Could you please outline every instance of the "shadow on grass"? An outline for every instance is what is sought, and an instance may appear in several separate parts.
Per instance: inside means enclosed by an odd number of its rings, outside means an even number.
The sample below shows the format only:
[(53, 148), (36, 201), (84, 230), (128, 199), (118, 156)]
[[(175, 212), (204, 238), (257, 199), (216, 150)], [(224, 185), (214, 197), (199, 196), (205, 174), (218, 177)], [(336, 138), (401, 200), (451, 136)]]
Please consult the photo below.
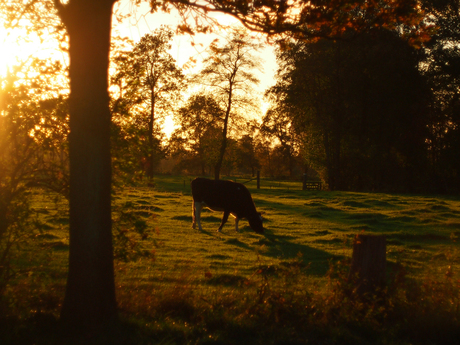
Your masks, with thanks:
[(35, 313), (35, 314), (25, 319), (12, 317), (0, 317), (0, 344), (5, 345), (24, 345), (28, 344), (47, 345), (62, 344), (62, 337), (59, 336), (60, 331), (59, 322), (54, 315), (43, 313)]
[(248, 244), (243, 242), (236, 238), (233, 238), (225, 240), (225, 243), (228, 244), (238, 247), (245, 250), (253, 250), (253, 248), (249, 245)]
[(277, 235), (270, 231), (266, 231), (265, 236), (254, 243), (263, 246), (261, 249), (263, 255), (279, 259), (284, 261), (288, 261), (294, 259), (301, 260), (304, 264), (309, 266), (309, 274), (320, 276), (324, 276), (327, 272), (329, 268), (329, 260), (334, 259), (340, 259), (335, 255), (333, 255), (326, 251), (317, 249), (304, 244), (292, 242), (290, 236), (282, 235)]
[[(281, 260), (281, 264), (294, 260), (302, 260), (304, 266), (310, 266), (309, 273), (318, 276), (324, 276), (329, 268), (329, 259), (338, 259), (340, 258), (327, 252), (306, 245), (293, 242), (296, 238), (295, 236), (286, 235), (282, 234), (278, 235), (267, 229), (263, 235), (257, 234), (248, 226), (244, 226), (241, 230), (246, 233), (250, 239), (253, 239), (252, 243), (246, 243), (237, 238), (231, 238), (224, 240), (225, 243), (239, 248), (246, 251), (252, 251), (257, 252), (262, 256), (274, 258)], [(214, 237), (216, 233), (211, 233), (206, 231), (201, 232)]]
[[(224, 239), (224, 243), (238, 248), (245, 251), (250, 251), (257, 252), (261, 255), (267, 257), (275, 258), (283, 262), (287, 262), (294, 259), (301, 258), (304, 265), (310, 267), (309, 273), (318, 276), (324, 276), (329, 268), (329, 260), (333, 259), (335, 260), (341, 258), (325, 251), (314, 248), (307, 245), (294, 242), (298, 237), (284, 234), (275, 234), (272, 230), (266, 229), (263, 235), (257, 234), (247, 225), (239, 229), (241, 233), (245, 233), (245, 238), (253, 239), (251, 243), (248, 243), (235, 237)], [(212, 231), (203, 229), (201, 233), (212, 237), (221, 236), (216, 230)], [(222, 235), (232, 235), (236, 233), (233, 227), (224, 227)]]
[[(60, 322), (54, 315), (43, 313), (37, 313), (25, 319), (12, 317), (0, 318), (0, 344), (5, 345), (28, 345), (32, 344), (39, 345), (104, 345), (108, 344), (115, 345), (141, 344), (148, 343), (159, 343), (166, 344), (167, 335), (161, 332), (154, 332), (147, 327), (131, 320), (122, 320), (108, 330), (98, 334), (93, 334), (84, 336), (80, 335), (70, 337), (62, 330)], [(180, 334), (174, 334), (170, 329), (168, 336), (173, 334), (180, 339)]]

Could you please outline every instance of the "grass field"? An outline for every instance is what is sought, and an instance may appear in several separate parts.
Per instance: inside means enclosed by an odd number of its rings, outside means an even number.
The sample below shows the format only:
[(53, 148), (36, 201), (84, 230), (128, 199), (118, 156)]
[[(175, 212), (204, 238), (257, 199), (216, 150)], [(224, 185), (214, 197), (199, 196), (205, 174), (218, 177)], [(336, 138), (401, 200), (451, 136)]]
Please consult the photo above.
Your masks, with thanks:
[[(204, 211), (202, 215), (203, 232), (192, 229), (190, 177), (161, 176), (156, 178), (154, 187), (131, 187), (116, 191), (113, 198), (117, 296), (121, 315), (129, 330), (120, 343), (201, 344), (209, 343), (230, 344), (377, 343), (413, 343), (446, 344), (460, 333), (459, 271), (460, 201), (458, 197), (315, 191), (302, 191), (300, 182), (282, 182), (262, 181), (260, 190), (255, 189), (255, 181), (246, 182), (258, 210), (263, 213), (266, 232), (263, 236), (253, 232), (245, 220), (240, 222), (241, 233), (235, 233), (232, 217), (220, 233), (216, 232), (222, 214)], [(0, 331), (0, 343), (16, 342), (31, 343), (53, 343), (53, 338), (46, 331), (58, 316), (64, 292), (68, 252), (68, 222), (66, 202), (47, 192), (36, 192), (33, 206), (39, 217), (37, 224), (41, 231), (32, 242), (22, 248), (17, 260), (18, 274), (7, 290), (3, 311), (15, 332)], [(398, 292), (364, 307), (341, 291), (354, 236), (362, 232), (386, 235), (389, 277), (394, 283), (404, 271), (404, 282), (399, 281)], [(19, 332), (28, 328), (29, 338)], [(440, 315), (434, 315), (432, 310), (439, 310)]]

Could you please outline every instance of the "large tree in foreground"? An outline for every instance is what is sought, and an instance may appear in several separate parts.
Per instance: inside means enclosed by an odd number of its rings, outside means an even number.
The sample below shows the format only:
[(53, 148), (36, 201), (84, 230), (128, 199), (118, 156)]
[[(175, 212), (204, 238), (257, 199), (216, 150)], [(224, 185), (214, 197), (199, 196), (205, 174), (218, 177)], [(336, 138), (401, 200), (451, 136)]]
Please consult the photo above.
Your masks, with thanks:
[(65, 6), (58, 0), (54, 0), (55, 4), (69, 36), (70, 76), (70, 130), (69, 145), (70, 173), (70, 226), (69, 269), (66, 292), (61, 314), (61, 320), (67, 331), (77, 334), (81, 332), (88, 334), (99, 331), (114, 322), (117, 317), (115, 293), (111, 223), (111, 201), (110, 117), (108, 86), (108, 74), (112, 9), (115, 0), (70, 0)]
[[(62, 322), (76, 333), (87, 335), (98, 332), (116, 320), (116, 308), (111, 233), (110, 188), (111, 184), (110, 145), (110, 116), (108, 86), (108, 73), (112, 10), (115, 0), (52, 0), (69, 35), (70, 77), (70, 199), (70, 246), (69, 271), (66, 294), (61, 314)], [(340, 34), (346, 26), (363, 30), (367, 27), (399, 25), (401, 19), (413, 23), (418, 17), (416, 0), (349, 1), (345, 0), (336, 0), (325, 2), (321, 0), (281, 1), (266, 0), (248, 1), (210, 0), (197, 1), (179, 0), (157, 1), (150, 2), (153, 12), (162, 9), (167, 10), (174, 5), (184, 16), (191, 10), (203, 15), (219, 11), (235, 16), (248, 28), (270, 34), (287, 33), (293, 37), (305, 39)], [(49, 5), (51, 0), (15, 0), (0, 3), (8, 11), (16, 10), (19, 17), (34, 11), (35, 4), (40, 3)], [(206, 25), (200, 25), (198, 29), (205, 31)], [(186, 24), (183, 31), (190, 31)]]

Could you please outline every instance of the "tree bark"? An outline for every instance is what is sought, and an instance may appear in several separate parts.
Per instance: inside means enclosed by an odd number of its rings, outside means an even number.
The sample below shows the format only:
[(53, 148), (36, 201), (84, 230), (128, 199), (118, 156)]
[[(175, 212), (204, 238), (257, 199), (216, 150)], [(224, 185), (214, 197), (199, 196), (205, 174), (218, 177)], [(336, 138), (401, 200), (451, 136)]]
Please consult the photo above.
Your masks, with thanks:
[(355, 238), (353, 245), (353, 250), (351, 266), (349, 275), (349, 279), (355, 284), (356, 292), (360, 295), (367, 293), (372, 293), (376, 292), (378, 288), (383, 287), (385, 283), (386, 271), (386, 237), (384, 236), (358, 234)]
[(228, 124), (231, 110), (232, 106), (232, 101), (233, 83), (231, 80), (230, 82), (227, 107), (225, 116), (224, 120), (224, 124), (222, 134), (222, 138), (220, 150), (218, 160), (215, 166), (215, 171), (214, 169), (215, 176), (215, 180), (219, 180), (220, 176), (221, 166), (222, 168), (223, 161), (227, 146), (227, 142)]
[(102, 331), (117, 320), (117, 310), (115, 292), (111, 225), (111, 192), (110, 116), (108, 88), (108, 71), (112, 8), (114, 0), (72, 0), (66, 5), (61, 5), (59, 1), (54, 1), (69, 34), (70, 78), (70, 128), (69, 145), (70, 167), (70, 234), (69, 269), (65, 297), (61, 313), (61, 321), (65, 330), (76, 335), (93, 335)]

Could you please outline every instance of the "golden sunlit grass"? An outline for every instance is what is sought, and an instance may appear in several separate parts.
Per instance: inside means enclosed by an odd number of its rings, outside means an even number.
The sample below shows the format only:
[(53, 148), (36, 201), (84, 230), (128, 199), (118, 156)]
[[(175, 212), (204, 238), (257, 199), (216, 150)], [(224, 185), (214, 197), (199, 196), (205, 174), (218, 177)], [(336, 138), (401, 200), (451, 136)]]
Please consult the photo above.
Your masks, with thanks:
[[(220, 214), (205, 212), (202, 232), (191, 229), (191, 198), (188, 178), (162, 176), (155, 179), (156, 188), (132, 187), (114, 192), (114, 234), (125, 230), (126, 237), (115, 235), (117, 294), (123, 326), (118, 330), (127, 340), (121, 344), (151, 343), (172, 344), (246, 344), (253, 343), (276, 344), (330, 343), (389, 344), (451, 344), (458, 340), (459, 318), (459, 255), (457, 238), (460, 234), (459, 199), (454, 197), (386, 194), (381, 193), (301, 192), (299, 182), (282, 183), (262, 181), (262, 190), (256, 190), (253, 183), (248, 183), (258, 209), (265, 212), (267, 232), (265, 236), (255, 234), (242, 222), (242, 233), (236, 233), (231, 222), (225, 226), (222, 234), (217, 233)], [(0, 344), (60, 344), (56, 337), (57, 319), (64, 292), (68, 252), (68, 218), (66, 201), (51, 193), (37, 190), (33, 195), (33, 207), (39, 217), (35, 225), (40, 232), (21, 252), (15, 264), (17, 275), (0, 304)], [(353, 235), (364, 230), (368, 233), (387, 234), (389, 277), (388, 289), (380, 295), (363, 300), (351, 294), (347, 283), (348, 261)], [(126, 212), (129, 222), (121, 221), (120, 210)], [(126, 245), (119, 242), (127, 238)]]
[[(300, 182), (282, 182), (262, 181), (262, 190), (256, 190), (254, 181), (248, 183), (258, 209), (264, 212), (266, 235), (258, 235), (251, 230), (245, 221), (240, 222), (243, 233), (235, 233), (232, 220), (225, 226), (222, 233), (217, 233), (221, 214), (203, 211), (203, 232), (192, 230), (190, 181), (188, 177), (161, 176), (155, 179), (155, 188), (133, 187), (116, 191), (113, 196), (117, 294), (121, 316), (131, 343), (174, 343), (179, 344), (214, 343), (218, 344), (251, 343), (278, 344), (316, 342), (375, 344), (393, 343), (397, 340), (399, 344), (450, 343), (457, 338), (460, 321), (459, 270), (460, 200), (454, 197), (311, 191), (300, 191)], [(34, 198), (34, 209), (38, 212), (40, 233), (32, 243), (22, 251), (17, 263), (19, 275), (9, 288), (5, 315), (17, 316), (30, 327), (53, 325), (49, 318), (57, 319), (64, 292), (68, 253), (68, 216), (66, 202), (50, 193), (36, 191)], [(387, 235), (388, 288), (380, 295), (363, 300), (352, 296), (347, 281), (348, 266), (353, 236), (361, 232)]]

